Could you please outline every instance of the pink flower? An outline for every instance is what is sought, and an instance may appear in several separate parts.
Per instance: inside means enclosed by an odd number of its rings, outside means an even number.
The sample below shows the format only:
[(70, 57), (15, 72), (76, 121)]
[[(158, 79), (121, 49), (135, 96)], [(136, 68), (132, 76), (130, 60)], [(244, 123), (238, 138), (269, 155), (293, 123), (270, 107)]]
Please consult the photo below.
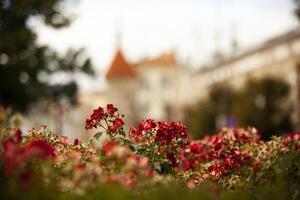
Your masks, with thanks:
[(65, 144), (69, 143), (68, 142), (68, 137), (66, 136), (61, 136), (61, 141)]

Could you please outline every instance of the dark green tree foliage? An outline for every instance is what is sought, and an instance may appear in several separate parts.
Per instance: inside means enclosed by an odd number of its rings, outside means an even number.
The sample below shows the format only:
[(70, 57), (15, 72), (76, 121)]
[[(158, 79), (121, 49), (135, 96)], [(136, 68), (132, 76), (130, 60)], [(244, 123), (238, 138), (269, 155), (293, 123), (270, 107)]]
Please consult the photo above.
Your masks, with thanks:
[(192, 107), (187, 110), (186, 120), (185, 120), (188, 126), (190, 131), (195, 138), (200, 138), (204, 135), (209, 134), (213, 134), (218, 130), (217, 118), (220, 118), (221, 116), (228, 117), (232, 115), (232, 110), (234, 95), (233, 90), (228, 86), (223, 84), (221, 85), (216, 85), (211, 88), (208, 98), (202, 101), (197, 104), (196, 108)]
[(299, 20), (300, 18), (300, 0), (294, 0), (296, 7), (295, 12), (295, 14)]
[[(74, 73), (80, 71), (89, 73), (93, 73), (89, 59), (82, 62), (77, 62), (83, 50), (73, 50), (68, 52), (66, 56), (61, 57), (47, 47), (37, 45), (36, 40), (37, 36), (28, 26), (28, 19), (38, 17), (44, 21), (46, 25), (56, 28), (61, 28), (66, 26), (70, 23), (70, 19), (68, 19), (62, 11), (62, 3), (65, 1), (59, 0), (0, 0), (0, 105), (8, 106), (23, 111), (31, 104), (41, 99), (51, 97), (51, 88), (47, 79), (50, 74), (59, 72)], [(75, 83), (66, 83), (70, 85)]]
[(274, 78), (265, 78), (260, 80), (249, 80), (244, 87), (238, 91), (234, 91), (229, 87), (223, 84), (212, 87), (208, 97), (206, 100), (201, 101), (194, 107), (187, 109), (186, 114), (186, 122), (190, 131), (194, 137), (199, 138), (207, 134), (214, 134), (223, 125), (228, 125), (228, 119), (233, 119), (235, 126), (254, 126), (261, 132), (264, 139), (268, 139), (272, 135), (278, 135), (292, 130), (291, 116), (292, 110), (291, 102), (289, 98), (290, 90), (290, 86), (284, 81)]
[(272, 135), (278, 135), (292, 130), (292, 126), (290, 118), (292, 112), (291, 105), (289, 99), (289, 93), (290, 89), (289, 85), (285, 82), (279, 79), (269, 78), (258, 80), (249, 80), (244, 89), (239, 93), (235, 103), (235, 110), (236, 116), (241, 126), (253, 126), (257, 128), (262, 134), (262, 138), (268, 139)]

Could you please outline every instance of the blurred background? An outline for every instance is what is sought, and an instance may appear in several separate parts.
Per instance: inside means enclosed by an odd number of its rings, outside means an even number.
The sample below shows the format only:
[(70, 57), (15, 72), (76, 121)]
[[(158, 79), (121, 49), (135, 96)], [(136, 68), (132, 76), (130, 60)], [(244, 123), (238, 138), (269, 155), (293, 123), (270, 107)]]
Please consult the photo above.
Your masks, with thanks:
[(262, 137), (266, 139), (273, 135), (300, 129), (300, 31), (299, 26), (300, 0), (79, 0), (0, 0), (0, 111), (22, 118), (21, 126), (24, 130), (33, 127), (37, 128), (44, 124), (59, 134), (84, 139), (89, 137), (84, 129), (84, 122), (94, 108), (111, 103), (115, 104), (125, 116), (127, 128), (138, 123), (140, 119), (151, 118), (158, 120), (177, 120), (185, 122), (194, 138), (199, 138), (206, 134), (212, 134), (224, 126), (233, 127), (255, 126), (262, 133)]

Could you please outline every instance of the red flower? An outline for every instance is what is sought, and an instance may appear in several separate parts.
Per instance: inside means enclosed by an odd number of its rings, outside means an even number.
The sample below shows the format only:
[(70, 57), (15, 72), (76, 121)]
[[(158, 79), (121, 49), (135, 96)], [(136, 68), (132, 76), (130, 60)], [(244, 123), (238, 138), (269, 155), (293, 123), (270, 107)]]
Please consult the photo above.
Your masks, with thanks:
[(185, 160), (182, 165), (183, 170), (185, 170), (186, 171), (191, 169), (192, 168), (192, 164), (191, 164), (190, 160)]
[(112, 150), (112, 148), (116, 146), (118, 144), (114, 141), (110, 141), (106, 143), (105, 143), (102, 148), (103, 153), (106, 154)]
[(32, 157), (40, 159), (44, 159), (55, 156), (54, 148), (46, 141), (41, 139), (35, 140), (24, 146), (19, 143), (15, 143), (13, 139), (15, 137), (14, 136), (4, 141), (3, 142), (3, 157), (5, 169), (5, 173), (7, 176), (11, 175), (11, 174), (16, 167), (20, 166), (24, 163), (25, 163), (28, 158)]
[(26, 152), (27, 156), (33, 156), (37, 158), (44, 159), (55, 156), (55, 151), (53, 147), (46, 141), (41, 139), (38, 139), (33, 141), (26, 146)]
[(23, 148), (18, 144), (16, 144), (11, 138), (6, 140), (2, 142), (3, 150), (3, 157), (5, 169), (5, 174), (8, 176), (10, 176), (14, 169), (21, 164), (25, 160), (24, 153), (24, 148)]
[(288, 151), (287, 148), (288, 147), (292, 147), (293, 145), (296, 149), (300, 150), (300, 132), (295, 132), (287, 134), (283, 137), (283, 138), (281, 142), (281, 147), (283, 151)]
[(77, 138), (73, 141), (73, 145), (78, 145), (80, 142), (78, 138)]
[(104, 110), (102, 107), (98, 107), (98, 108), (94, 110), (90, 117), (91, 118), (86, 119), (86, 123), (85, 127), (88, 131), (88, 129), (97, 128), (98, 124), (99, 126), (100, 121), (104, 119), (105, 115)]
[(99, 126), (101, 126), (101, 121), (104, 120), (110, 123), (112, 120), (113, 124), (112, 125), (110, 124), (108, 128), (109, 128), (111, 132), (115, 132), (125, 123), (119, 118), (119, 114), (117, 113), (118, 109), (116, 108), (111, 104), (107, 104), (106, 109), (106, 111), (104, 108), (100, 107), (94, 110), (90, 117), (87, 119), (86, 120), (85, 128), (88, 130), (89, 129), (96, 128)]
[(115, 114), (118, 110), (119, 109), (115, 108), (112, 104), (107, 104), (107, 111), (110, 116), (114, 116)]
[(155, 141), (159, 142), (162, 145), (169, 145), (172, 140), (177, 138), (181, 138), (184, 141), (188, 139), (187, 130), (185, 125), (181, 123), (177, 122), (158, 122), (158, 127), (155, 139)]
[(147, 120), (143, 120), (139, 125), (140, 132), (141, 131), (148, 131), (156, 127), (156, 124), (153, 119), (145, 119)]
[(22, 137), (22, 133), (20, 129), (17, 129), (14, 133), (11, 139), (16, 143), (19, 143), (20, 142)]
[(130, 129), (130, 135), (137, 136), (137, 135), (141, 135), (141, 131), (133, 127)]
[(173, 168), (176, 167), (178, 167), (178, 163), (174, 154), (175, 153), (167, 152), (166, 151), (166, 156), (169, 161), (171, 162)]
[(295, 132), (287, 134), (286, 134), (283, 139), (283, 141), (284, 143), (293, 142), (300, 140), (300, 132)]
[(113, 124), (109, 126), (109, 130), (113, 133), (117, 133), (116, 132), (121, 129), (124, 124), (124, 121), (122, 119), (118, 118), (116, 119), (111, 123)]
[(135, 142), (139, 142), (143, 141), (142, 134), (143, 133), (139, 130), (133, 127), (132, 127), (129, 132), (129, 138)]
[(191, 142), (189, 146), (191, 152), (196, 154), (201, 152), (200, 144), (196, 142)]

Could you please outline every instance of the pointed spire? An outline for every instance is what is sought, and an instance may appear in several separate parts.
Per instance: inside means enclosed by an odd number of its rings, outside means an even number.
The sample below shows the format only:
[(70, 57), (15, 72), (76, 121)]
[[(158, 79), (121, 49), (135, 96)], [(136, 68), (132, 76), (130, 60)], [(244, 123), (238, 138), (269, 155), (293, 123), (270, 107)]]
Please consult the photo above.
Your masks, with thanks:
[(120, 49), (118, 49), (112, 62), (106, 74), (106, 78), (108, 79), (119, 78), (132, 78), (136, 75), (134, 67), (128, 62), (125, 59)]
[(116, 31), (115, 32), (115, 42), (116, 48), (117, 50), (121, 49), (122, 43), (122, 37), (121, 24), (120, 20), (117, 20), (115, 24), (116, 24), (115, 27)]

